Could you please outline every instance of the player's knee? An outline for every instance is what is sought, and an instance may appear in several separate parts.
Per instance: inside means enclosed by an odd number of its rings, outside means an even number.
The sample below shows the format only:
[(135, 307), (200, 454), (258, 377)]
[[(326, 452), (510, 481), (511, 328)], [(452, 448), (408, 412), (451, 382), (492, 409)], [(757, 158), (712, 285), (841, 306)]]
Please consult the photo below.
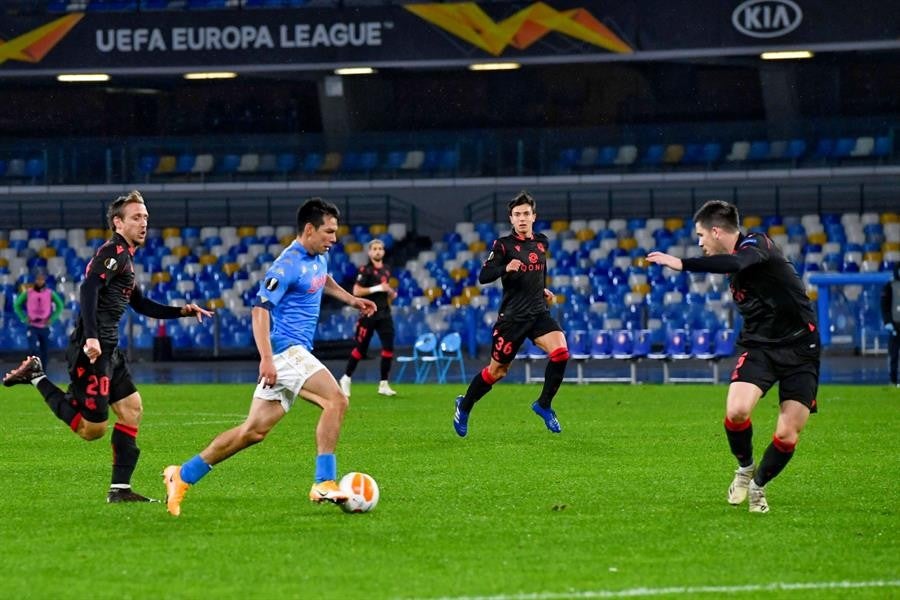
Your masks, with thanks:
[(740, 406), (729, 406), (726, 410), (726, 420), (736, 425), (739, 425), (744, 423), (750, 419), (750, 411)]
[(79, 436), (86, 441), (93, 441), (103, 437), (107, 428), (107, 422), (99, 423), (95, 423), (82, 420), (76, 432)]

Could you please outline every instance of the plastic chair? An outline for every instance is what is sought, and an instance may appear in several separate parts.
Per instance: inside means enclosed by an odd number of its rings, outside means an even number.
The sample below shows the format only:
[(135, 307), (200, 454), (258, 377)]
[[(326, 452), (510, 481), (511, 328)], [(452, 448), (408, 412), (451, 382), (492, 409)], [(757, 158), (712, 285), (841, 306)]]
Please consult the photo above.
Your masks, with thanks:
[(437, 369), (439, 383), (446, 383), (448, 374), (452, 365), (457, 364), (459, 368), (460, 382), (466, 382), (467, 380), (463, 356), (461, 349), (461, 335), (456, 332), (452, 332), (445, 335), (440, 342)]
[(429, 332), (421, 335), (417, 338), (413, 346), (413, 354), (395, 357), (396, 362), (401, 365), (400, 369), (397, 374), (397, 381), (401, 381), (406, 368), (411, 363), (415, 371), (415, 383), (423, 383), (432, 365), (437, 365), (438, 358), (437, 353), (437, 339), (434, 333)]

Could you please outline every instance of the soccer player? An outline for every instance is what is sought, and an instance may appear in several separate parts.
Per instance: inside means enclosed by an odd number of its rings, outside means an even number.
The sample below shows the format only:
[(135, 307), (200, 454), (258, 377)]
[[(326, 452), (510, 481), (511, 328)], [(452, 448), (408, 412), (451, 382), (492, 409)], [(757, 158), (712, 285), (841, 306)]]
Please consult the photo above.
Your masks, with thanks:
[(195, 315), (199, 322), (213, 314), (193, 303), (179, 307), (159, 304), (144, 297), (140, 288), (135, 282), (133, 255), (146, 236), (149, 216), (144, 200), (137, 190), (113, 201), (107, 212), (107, 220), (113, 232), (112, 238), (98, 249), (89, 263), (80, 290), (81, 313), (66, 353), (71, 383), (65, 393), (46, 377), (41, 360), (31, 355), (2, 379), (5, 386), (30, 383), (38, 389), (53, 413), (83, 439), (89, 441), (101, 438), (107, 429), (109, 408), (116, 414), (116, 421), (111, 436), (113, 462), (111, 483), (107, 498), (108, 503), (154, 501), (132, 491), (130, 482), (140, 454), (136, 441), (142, 414), (142, 399), (133, 382), (123, 354), (118, 348), (118, 328), (125, 309), (129, 305), (138, 312), (157, 319), (171, 319)]
[[(705, 257), (682, 259), (660, 252), (651, 252), (646, 260), (680, 271), (728, 274), (735, 303), (743, 318), (743, 325), (737, 341), (739, 355), (733, 371), (727, 397), (724, 425), (727, 439), (738, 466), (727, 494), (727, 501), (734, 506), (749, 498), (749, 512), (768, 513), (765, 486), (783, 470), (792, 457), (801, 432), (811, 413), (816, 412), (821, 347), (815, 315), (800, 278), (794, 268), (771, 239), (761, 233), (741, 234), (737, 207), (728, 202), (714, 200), (704, 204), (694, 215), (695, 229)], [(779, 414), (773, 438), (757, 466), (753, 459), (751, 413), (758, 402), (776, 382), (779, 383)]]
[(335, 450), (348, 401), (332, 374), (311, 353), (323, 292), (328, 294), (359, 310), (365, 317), (375, 313), (376, 305), (371, 300), (353, 296), (338, 285), (328, 273), (325, 254), (336, 241), (339, 213), (337, 207), (319, 198), (311, 198), (300, 207), (297, 214), (298, 236), (272, 264), (261, 283), (257, 296), (257, 304), (252, 310), (252, 325), (255, 342), (260, 355), (259, 377), (247, 418), (243, 423), (218, 435), (204, 450), (181, 465), (168, 466), (164, 470), (168, 512), (174, 516), (180, 515), (182, 501), (187, 490), (208, 473), (212, 467), (247, 447), (261, 442), (292, 406), (298, 395), (322, 409), (315, 432), (317, 451), (314, 482), (308, 495), (311, 501), (340, 503), (348, 498), (336, 483), (337, 471)]
[(351, 390), (352, 376), (360, 360), (365, 357), (373, 335), (377, 332), (382, 345), (378, 394), (386, 396), (393, 396), (397, 393), (389, 386), (388, 379), (393, 358), (394, 342), (394, 328), (389, 301), (397, 297), (397, 292), (391, 288), (389, 281), (391, 276), (390, 271), (384, 263), (385, 248), (382, 239), (372, 239), (368, 245), (369, 263), (360, 267), (353, 289), (354, 296), (369, 297), (377, 306), (376, 314), (368, 317), (361, 316), (356, 325), (354, 338), (356, 345), (352, 351), (347, 363), (344, 374), (340, 379), (341, 388), (346, 396), (350, 398)]
[(563, 379), (569, 356), (565, 334), (549, 312), (548, 303), (554, 295), (545, 287), (547, 240), (546, 235), (532, 232), (536, 217), (536, 202), (529, 193), (521, 191), (507, 205), (512, 234), (496, 239), (479, 275), (479, 282), (484, 285), (500, 279), (504, 288), (497, 321), (493, 327), (490, 363), (472, 379), (464, 396), (457, 396), (453, 422), (456, 433), (462, 437), (467, 436), (469, 415), (476, 402), (488, 393), (494, 384), (506, 375), (519, 348), (526, 338), (532, 339), (536, 345), (546, 351), (549, 359), (540, 396), (532, 405), (532, 409), (543, 421), (548, 430), (554, 433), (561, 433), (561, 426), (551, 404)]

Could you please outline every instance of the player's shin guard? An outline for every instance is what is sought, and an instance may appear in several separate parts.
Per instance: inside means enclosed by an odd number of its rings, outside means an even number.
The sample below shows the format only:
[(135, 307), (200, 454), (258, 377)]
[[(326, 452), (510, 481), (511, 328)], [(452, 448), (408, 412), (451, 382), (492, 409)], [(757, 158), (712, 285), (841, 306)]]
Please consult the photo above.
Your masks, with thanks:
[(734, 422), (726, 417), (724, 423), (727, 438), (732, 453), (736, 458), (741, 467), (747, 467), (753, 464), (752, 439), (753, 431), (752, 424), (750, 419), (739, 423)]
[(545, 409), (549, 409), (551, 405), (552, 400), (555, 396), (563, 380), (569, 356), (569, 351), (565, 348), (558, 348), (550, 353), (548, 362), (545, 372), (544, 382), (541, 394), (538, 400), (539, 406)]
[(754, 476), (754, 480), (759, 487), (764, 486), (784, 469), (793, 456), (796, 444), (791, 444), (783, 441), (773, 436), (773, 440), (765, 451)]
[(82, 420), (78, 403), (73, 397), (65, 393), (48, 379), (45, 377), (35, 385), (44, 398), (47, 405), (57, 418), (64, 422), (74, 431), (77, 429), (78, 423)]
[(111, 438), (111, 442), (113, 453), (113, 463), (111, 485), (115, 487), (128, 486), (137, 463), (140, 451), (136, 443), (138, 428), (116, 422)]
[(472, 410), (474, 404), (490, 391), (493, 385), (497, 380), (492, 377), (488, 366), (474, 376), (460, 405), (460, 409), (468, 413)]
[(380, 381), (388, 381), (392, 364), (393, 356), (393, 351), (384, 349), (381, 351), (380, 372)]

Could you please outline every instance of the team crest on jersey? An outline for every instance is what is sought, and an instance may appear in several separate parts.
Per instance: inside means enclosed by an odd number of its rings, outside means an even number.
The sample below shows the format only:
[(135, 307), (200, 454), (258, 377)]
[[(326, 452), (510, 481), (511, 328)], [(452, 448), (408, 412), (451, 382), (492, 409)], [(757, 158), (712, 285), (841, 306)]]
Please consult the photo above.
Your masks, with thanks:
[(538, 262), (538, 256), (536, 253), (532, 252), (528, 254), (528, 259), (530, 263), (534, 264)]
[(115, 258), (109, 258), (105, 260), (104, 265), (106, 269), (111, 271), (112, 270), (116, 269), (118, 263), (117, 262)]
[(274, 277), (269, 277), (265, 283), (265, 287), (268, 291), (273, 292), (277, 289), (279, 284), (279, 280)]

